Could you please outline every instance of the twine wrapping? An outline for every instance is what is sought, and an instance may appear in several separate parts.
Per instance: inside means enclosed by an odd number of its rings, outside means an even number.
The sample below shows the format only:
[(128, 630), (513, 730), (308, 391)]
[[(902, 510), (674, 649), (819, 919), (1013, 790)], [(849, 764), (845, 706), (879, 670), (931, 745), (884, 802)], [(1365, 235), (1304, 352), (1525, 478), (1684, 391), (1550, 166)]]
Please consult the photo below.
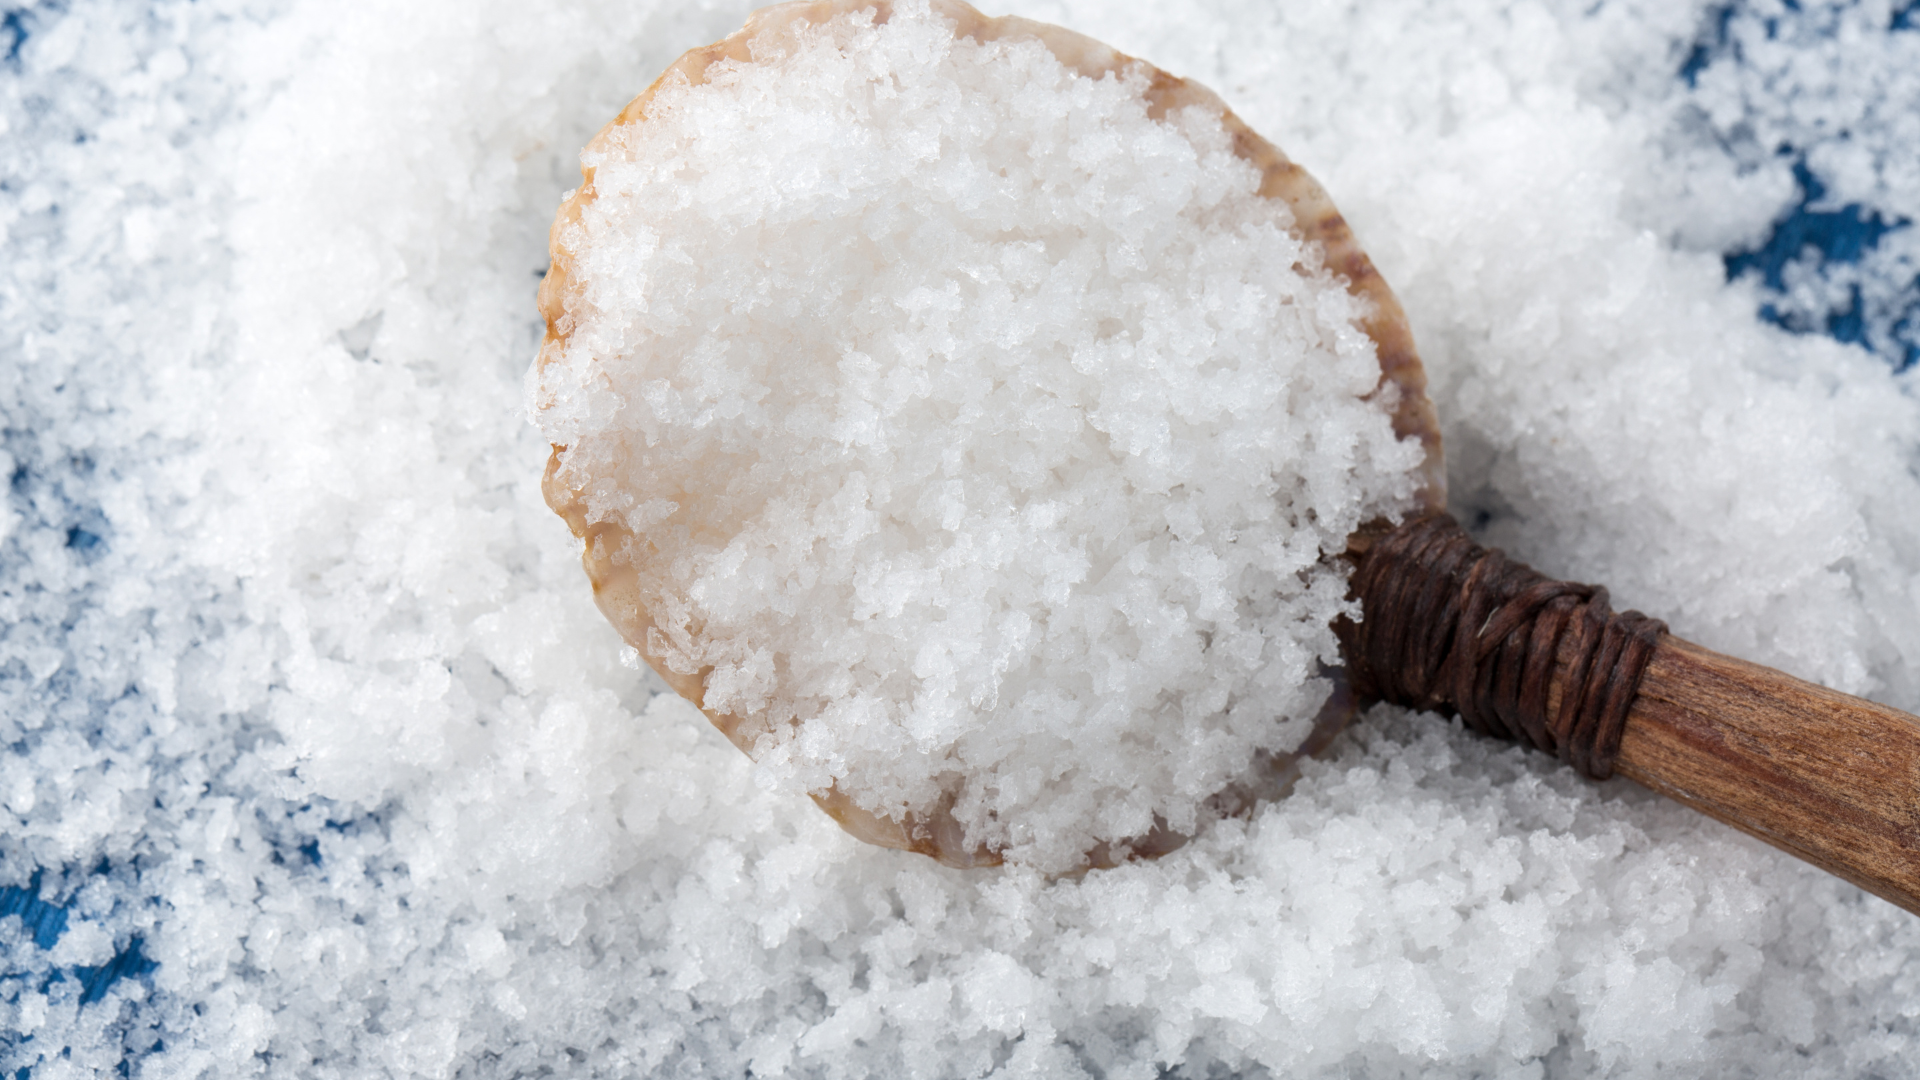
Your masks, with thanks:
[[(1455, 712), (1477, 732), (1524, 743), (1556, 756), (1596, 781), (1611, 776), (1630, 706), (1666, 624), (1635, 611), (1612, 614), (1604, 587), (1554, 580), (1473, 542), (1451, 516), (1442, 514), (1405, 523), (1374, 544), (1361, 560), (1351, 586), (1362, 607), (1362, 619), (1339, 626), (1353, 687), (1362, 694), (1409, 707)], [(1549, 716), (1551, 692), (1564, 647), (1571, 658), (1561, 671), (1557, 706)]]

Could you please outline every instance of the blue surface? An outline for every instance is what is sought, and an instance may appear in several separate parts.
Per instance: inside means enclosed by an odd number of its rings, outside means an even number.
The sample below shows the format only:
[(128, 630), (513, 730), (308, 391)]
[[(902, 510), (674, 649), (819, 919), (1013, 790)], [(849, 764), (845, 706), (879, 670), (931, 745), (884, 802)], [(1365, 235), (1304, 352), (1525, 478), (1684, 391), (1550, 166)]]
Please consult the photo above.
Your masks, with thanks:
[[(1827, 190), (1802, 157), (1792, 167), (1801, 192), (1795, 207), (1775, 225), (1766, 241), (1756, 249), (1731, 252), (1723, 257), (1729, 281), (1750, 274), (1758, 276), (1765, 289), (1779, 296), (1786, 292), (1785, 271), (1788, 264), (1811, 258), (1822, 274), (1834, 265), (1856, 264), (1889, 234), (1913, 226), (1906, 218), (1889, 221), (1877, 212), (1853, 202), (1832, 210), (1819, 209)], [(1796, 333), (1823, 333), (1845, 343), (1871, 348), (1866, 332), (1862, 291), (1857, 284), (1849, 288), (1849, 306), (1825, 312), (1823, 318), (1809, 319), (1797, 313), (1785, 313), (1776, 302), (1762, 302), (1759, 317)], [(1895, 325), (1895, 351), (1885, 358), (1899, 370), (1910, 368), (1920, 359), (1920, 334), (1913, 333), (1915, 302), (1911, 300), (1904, 306), (1908, 317)], [(1920, 297), (1920, 276), (1906, 290)]]
[(40, 897), (43, 872), (37, 870), (26, 887), (0, 887), (0, 920), (10, 916), (20, 916), (24, 930), (29, 933), (38, 947), (44, 950), (53, 948), (67, 927), (67, 909), (63, 906), (48, 902)]
[(4, 47), (4, 56), (0, 56), (0, 61), (9, 62), (17, 61), (20, 49), (26, 39), (27, 35), (22, 11), (13, 10), (0, 17), (0, 46)]
[[(1796, 333), (1824, 335), (1874, 352), (1900, 372), (1920, 364), (1920, 274), (1905, 283), (1875, 283), (1880, 294), (1868, 295), (1859, 284), (1850, 284), (1843, 304), (1818, 311), (1795, 310), (1785, 303), (1788, 291), (1785, 271), (1795, 263), (1810, 268), (1817, 277), (1829, 277), (1836, 267), (1856, 265), (1891, 235), (1913, 227), (1913, 222), (1858, 203), (1827, 206), (1828, 183), (1807, 164), (1811, 146), (1784, 144), (1771, 148), (1778, 157), (1791, 160), (1799, 191), (1795, 202), (1759, 246), (1723, 253), (1728, 280), (1751, 276), (1758, 280), (1763, 295), (1757, 313), (1762, 319)], [(1697, 86), (1700, 74), (1714, 64), (1745, 65), (1746, 58), (1732, 29), (1736, 17), (1760, 6), (1748, 3), (1719, 4), (1710, 11), (1677, 74), (1690, 87)], [(1762, 21), (1768, 39), (1804, 40), (1808, 36), (1830, 36), (1835, 25), (1832, 8), (1809, 10), (1796, 0), (1783, 0), (1785, 10), (1800, 21), (1790, 28), (1776, 15)], [(1890, 12), (1886, 33), (1920, 32), (1920, 0), (1907, 0)], [(1889, 313), (1890, 333), (1878, 341), (1869, 334), (1868, 312)], [(1842, 129), (1830, 134), (1831, 141), (1846, 141), (1850, 134)]]
[[(124, 978), (143, 978), (158, 966), (144, 955), (142, 938), (134, 936), (103, 965), (54, 968), (37, 980), (30, 978), (13, 964), (0, 971), (0, 1000), (14, 1001), (23, 986), (31, 983), (35, 991), (45, 993), (56, 983), (72, 981), (80, 985), (79, 1001), (82, 1006), (98, 1003), (116, 982)], [(68, 906), (45, 899), (42, 887), (45, 872), (37, 869), (26, 886), (0, 887), (0, 920), (18, 916), (22, 930), (40, 950), (52, 950), (67, 929), (69, 914)], [(15, 1036), (0, 1032), (0, 1046)]]

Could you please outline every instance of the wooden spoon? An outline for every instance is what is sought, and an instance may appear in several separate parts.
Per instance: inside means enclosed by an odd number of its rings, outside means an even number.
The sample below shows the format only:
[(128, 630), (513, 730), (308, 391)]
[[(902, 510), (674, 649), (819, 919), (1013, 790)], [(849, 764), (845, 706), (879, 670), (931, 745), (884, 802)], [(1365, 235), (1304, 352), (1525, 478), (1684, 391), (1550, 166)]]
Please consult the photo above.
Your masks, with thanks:
[[(1543, 748), (1569, 754), (1564, 718), (1575, 710), (1568, 696), (1614, 694), (1614, 718), (1595, 767), (1585, 743), (1577, 751), (1591, 776), (1617, 771), (1919, 913), (1920, 905), (1920, 719), (1679, 640), (1640, 622), (1645, 648), (1630, 669), (1600, 671), (1590, 656), (1594, 638), (1574, 631), (1540, 637), (1529, 676), (1538, 684), (1528, 717)], [(1092, 78), (1136, 66), (1146, 73), (1150, 116), (1198, 103), (1222, 111), (1235, 153), (1261, 171), (1260, 195), (1285, 205), (1299, 234), (1323, 247), (1327, 263), (1372, 309), (1362, 327), (1376, 344), (1384, 387), (1394, 388), (1394, 430), (1425, 448), (1419, 513), (1403, 526), (1377, 522), (1354, 535), (1348, 554), (1362, 583), (1378, 579), (1385, 566), (1377, 552), (1406, 550), (1416, 529), (1421, 537), (1458, 529), (1444, 518), (1445, 482), (1438, 424), (1403, 310), (1324, 191), (1309, 175), (1223, 107), (1211, 92), (1070, 31), (1018, 18), (989, 19), (959, 0), (933, 0), (934, 10), (954, 23), (956, 35), (981, 41), (1037, 39), (1070, 69)], [(1375, 695), (1445, 712), (1461, 706), (1478, 727), (1488, 706), (1472, 696), (1471, 683), (1522, 677), (1490, 658), (1500, 644), (1524, 639), (1538, 624), (1501, 619), (1512, 605), (1479, 611), (1475, 591), (1499, 555), (1456, 547), (1447, 562), (1399, 559), (1395, 588), (1360, 592), (1362, 624), (1341, 630), (1355, 684)], [(549, 504), (584, 542), (583, 562), (602, 612), (671, 687), (694, 703), (743, 751), (751, 749), (746, 719), (704, 708), (703, 674), (676, 673), (648, 646), (651, 616), (642, 602), (635, 569), (610, 557), (632, 538), (622, 521), (589, 521), (584, 493), (557, 480), (563, 447), (555, 446), (543, 488)], [(685, 55), (595, 137), (588, 150), (601, 150), (626, 126), (645, 122), (654, 92), (670, 78), (700, 84), (717, 60), (751, 61), (750, 41), (766, 32), (871, 8), (878, 23), (891, 17), (891, 0), (804, 0), (758, 11), (738, 33)], [(959, 867), (997, 864), (999, 853), (969, 845), (946, 807), (898, 821), (868, 813), (836, 786), (813, 796), (849, 833), (874, 844), (919, 852)], [(541, 363), (559, 354), (572, 327), (566, 308), (575, 267), (562, 237), (595, 196), (591, 167), (579, 189), (561, 206), (552, 230), (553, 263), (539, 293), (547, 328)], [(1432, 655), (1434, 669), (1413, 688), (1364, 644), (1374, 630), (1432, 616), (1441, 599), (1456, 622), (1410, 629)], [(1214, 802), (1221, 813), (1236, 813), (1285, 786), (1291, 760), (1276, 759), (1260, 778), (1224, 792)], [(1129, 845), (1130, 856), (1152, 856), (1174, 849), (1185, 839), (1163, 828)], [(1345, 700), (1329, 710), (1304, 752), (1325, 744), (1353, 710)], [(1104, 848), (1089, 854), (1095, 866), (1112, 862)], [(1536, 584), (1536, 600), (1557, 585)], [(1406, 598), (1426, 595), (1426, 608)]]

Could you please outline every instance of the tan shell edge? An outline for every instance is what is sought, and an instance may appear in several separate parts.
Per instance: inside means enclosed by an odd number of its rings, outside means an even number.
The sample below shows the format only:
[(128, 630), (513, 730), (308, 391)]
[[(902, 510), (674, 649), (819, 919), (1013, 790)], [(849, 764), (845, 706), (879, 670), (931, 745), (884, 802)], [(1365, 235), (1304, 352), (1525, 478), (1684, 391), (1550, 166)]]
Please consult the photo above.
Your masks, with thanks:
[[(956, 23), (956, 35), (980, 41), (1035, 39), (1044, 44), (1063, 64), (1092, 79), (1137, 64), (1148, 74), (1149, 115), (1199, 104), (1220, 111), (1238, 155), (1262, 171), (1260, 195), (1286, 203), (1300, 235), (1323, 246), (1327, 268), (1346, 279), (1349, 291), (1369, 301), (1370, 313), (1361, 326), (1376, 344), (1384, 387), (1397, 387), (1393, 428), (1399, 436), (1418, 438), (1426, 450), (1419, 501), (1427, 511), (1445, 508), (1445, 479), (1437, 415), (1426, 394), (1426, 378), (1401, 306), (1322, 187), (1303, 169), (1242, 122), (1209, 88), (1167, 73), (1070, 30), (1017, 17), (989, 18), (961, 0), (931, 0), (932, 11)], [(748, 754), (759, 729), (747, 720), (704, 708), (704, 672), (677, 673), (648, 648), (648, 631), (652, 626), (633, 566), (610, 557), (631, 541), (636, 552), (646, 544), (617, 522), (588, 523), (583, 495), (557, 481), (563, 447), (555, 445), (542, 483), (545, 500), (585, 544), (582, 560), (601, 612), (672, 689), (700, 708), (727, 738)], [(844, 13), (873, 9), (877, 24), (890, 19), (893, 0), (796, 0), (756, 11), (741, 29), (718, 42), (687, 52), (587, 143), (586, 152), (603, 149), (617, 128), (645, 119), (650, 101), (661, 86), (677, 75), (696, 85), (704, 82), (707, 67), (722, 59), (751, 62), (750, 41), (771, 29), (824, 22)], [(814, 801), (855, 838), (884, 847), (920, 852), (957, 868), (999, 865), (999, 854), (982, 848), (965, 848), (959, 827), (943, 805), (925, 819), (891, 820), (860, 808), (836, 786), (813, 794)], [(537, 294), (546, 329), (537, 364), (543, 367), (558, 354), (572, 328), (566, 309), (573, 266), (560, 237), (595, 197), (593, 169), (584, 166), (582, 184), (562, 203), (550, 231), (551, 266)], [(1185, 840), (1161, 827), (1129, 845), (1131, 855), (1153, 857), (1175, 849)], [(1337, 693), (1312, 740), (1323, 744), (1352, 709)], [(1244, 812), (1258, 794), (1232, 789), (1215, 798), (1225, 813)], [(1093, 867), (1114, 864), (1104, 844), (1088, 856)], [(1274, 769), (1269, 786), (1289, 783), (1291, 767)]]

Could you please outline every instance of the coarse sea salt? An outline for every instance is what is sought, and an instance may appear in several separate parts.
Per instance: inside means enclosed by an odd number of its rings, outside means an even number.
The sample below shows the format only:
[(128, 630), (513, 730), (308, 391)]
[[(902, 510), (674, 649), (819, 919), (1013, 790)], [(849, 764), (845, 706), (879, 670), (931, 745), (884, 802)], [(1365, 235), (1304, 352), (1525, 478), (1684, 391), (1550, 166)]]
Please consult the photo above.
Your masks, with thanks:
[[(1394, 708), (1370, 710), (1277, 802), (1210, 826), (1163, 859), (1057, 879), (1017, 868), (965, 872), (854, 842), (802, 798), (756, 788), (752, 765), (690, 705), (630, 668), (580, 585), (579, 549), (540, 497), (546, 444), (525, 420), (523, 375), (541, 337), (530, 295), (546, 267), (547, 225), (592, 130), (683, 52), (737, 29), (753, 4), (728, 0), (104, 0), (10, 8), (0, 20), (0, 468), (0, 910), (0, 1012), (0, 1073), (64, 1077), (1100, 1077), (1911, 1077), (1920, 1058), (1920, 919), (1623, 781), (1593, 786), (1548, 760)], [(1920, 697), (1920, 399), (1900, 357), (1782, 331), (1755, 317), (1774, 290), (1727, 276), (1726, 255), (1759, 247), (1796, 202), (1790, 138), (1833, 199), (1814, 211), (1915, 218), (1920, 31), (1912, 4), (1782, 0), (1545, 2), (1007, 0), (996, 8), (1072, 27), (1207, 83), (1329, 185), (1409, 311), (1446, 422), (1454, 511), (1515, 555), (1666, 617), (1688, 638), (1913, 710)], [(1915, 281), (1896, 240), (1891, 232), (1851, 270), (1868, 316)]]
[(1395, 393), (1360, 322), (1371, 311), (1297, 231), (1210, 101), (1150, 115), (1149, 69), (1134, 63), (1094, 79), (1067, 66), (1033, 33), (991, 38), (957, 31), (972, 9), (905, 0), (889, 10), (841, 4), (831, 18), (760, 20), (744, 31), (747, 60), (717, 59), (693, 82), (676, 69), (582, 154), (587, 179), (555, 223), (549, 338), (533, 374), (533, 416), (556, 449), (550, 490), (587, 541), (603, 608), (632, 644), (716, 718), (777, 790), (839, 794), (919, 841), (950, 815), (964, 837), (940, 846), (1059, 871), (1164, 829), (1191, 835), (1210, 797), (1300, 747), (1329, 698), (1333, 619), (1351, 610), (1334, 556), (1360, 524), (1410, 509), (1425, 448), (1393, 433)]

